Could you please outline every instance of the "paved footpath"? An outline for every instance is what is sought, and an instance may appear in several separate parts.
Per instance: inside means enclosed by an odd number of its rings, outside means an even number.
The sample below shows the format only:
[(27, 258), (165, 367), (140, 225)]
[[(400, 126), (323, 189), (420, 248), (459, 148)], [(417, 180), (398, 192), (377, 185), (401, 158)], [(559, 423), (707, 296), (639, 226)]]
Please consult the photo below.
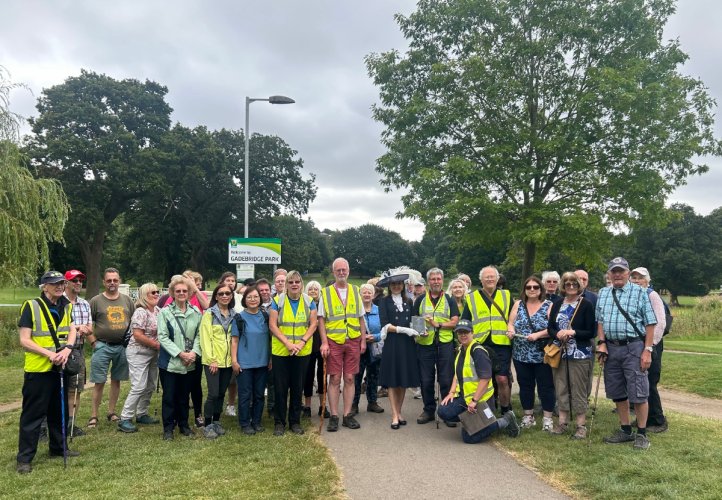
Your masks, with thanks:
[(366, 397), (362, 397), (358, 419), (362, 429), (352, 430), (340, 426), (338, 432), (330, 433), (325, 430), (327, 418), (324, 422), (322, 438), (342, 472), (344, 485), (350, 499), (400, 499), (411, 498), (415, 500), (446, 498), (569, 498), (542, 481), (535, 473), (519, 464), (510, 456), (488, 442), (470, 446), (461, 441), (460, 428), (447, 428), (442, 422), (438, 430), (434, 422), (419, 426), (415, 421), (422, 409), (421, 400), (413, 400), (411, 391), (407, 391), (402, 414), (409, 424), (392, 431), (388, 397), (379, 399), (379, 403), (386, 411), (382, 414), (366, 413)]

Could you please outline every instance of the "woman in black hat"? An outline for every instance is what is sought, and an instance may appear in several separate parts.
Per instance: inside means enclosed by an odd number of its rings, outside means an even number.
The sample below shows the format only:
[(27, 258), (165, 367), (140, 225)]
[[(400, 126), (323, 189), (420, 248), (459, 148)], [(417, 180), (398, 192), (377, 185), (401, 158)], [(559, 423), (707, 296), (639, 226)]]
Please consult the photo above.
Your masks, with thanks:
[(414, 331), (410, 328), (413, 304), (411, 300), (404, 295), (404, 282), (409, 278), (408, 274), (402, 274), (395, 269), (386, 273), (376, 286), (388, 286), (389, 294), (379, 302), (379, 312), (382, 328), (385, 328), (387, 335), (385, 340), (381, 363), (379, 384), (388, 388), (388, 394), (391, 405), (392, 420), (391, 429), (397, 429), (406, 423), (401, 414), (406, 389), (420, 386), (420, 378), (416, 350), (416, 344), (412, 335)]

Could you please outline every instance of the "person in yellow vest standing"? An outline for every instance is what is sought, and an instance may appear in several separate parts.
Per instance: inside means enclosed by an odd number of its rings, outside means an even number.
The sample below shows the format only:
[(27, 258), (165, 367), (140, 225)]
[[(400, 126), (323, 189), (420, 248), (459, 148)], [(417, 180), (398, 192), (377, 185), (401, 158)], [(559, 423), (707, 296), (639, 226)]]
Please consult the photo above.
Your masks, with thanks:
[[(440, 394), (448, 394), (453, 377), (453, 367), (454, 353), (453, 330), (459, 319), (458, 307), (455, 300), (443, 292), (444, 272), (438, 268), (433, 268), (427, 271), (426, 278), (429, 288), (428, 292), (421, 295), (415, 299), (413, 310), (414, 315), (425, 317), (426, 335), (417, 337), (417, 352), (421, 383), (421, 391), (423, 402), (423, 411), (417, 420), (417, 424), (423, 424), (433, 421), (436, 412), (435, 383), (437, 379), (440, 387)], [(455, 427), (456, 423), (447, 421), (446, 426)]]
[[(67, 397), (61, 402), (61, 382), (59, 373), (63, 370), (75, 342), (76, 332), (72, 319), (72, 305), (64, 295), (66, 283), (64, 275), (56, 271), (47, 271), (40, 279), (42, 292), (39, 298), (26, 301), (22, 306), (18, 327), (20, 343), (25, 351), (24, 364), (24, 375), (22, 409), (20, 418), (17, 463), (17, 473), (26, 474), (32, 471), (31, 463), (36, 453), (43, 419), (47, 417), (50, 456), (62, 458), (64, 448), (68, 456), (78, 456), (79, 452), (67, 450), (62, 424), (62, 414), (67, 415)], [(60, 348), (56, 349), (56, 343), (53, 337), (57, 338)]]
[(498, 401), (502, 415), (511, 409), (511, 385), (509, 380), (512, 354), (512, 341), (506, 336), (507, 324), (513, 302), (509, 291), (497, 288), (499, 273), (495, 266), (486, 266), (480, 271), (479, 276), (482, 285), (481, 289), (472, 292), (466, 297), (467, 305), (461, 318), (470, 320), (473, 328), (474, 339), (487, 348), (492, 359), (494, 368), (495, 388), (498, 394)]
[(319, 303), (319, 330), (321, 337), (321, 355), (328, 358), (327, 369), (329, 384), (328, 397), (331, 416), (327, 428), (329, 432), (337, 432), (339, 423), (338, 410), (341, 378), (344, 382), (344, 413), (342, 425), (351, 429), (357, 429), (361, 426), (351, 414), (353, 399), (355, 391), (354, 379), (359, 370), (360, 356), (366, 349), (366, 334), (365, 323), (362, 319), (364, 311), (359, 289), (348, 282), (350, 267), (345, 258), (336, 258), (331, 266), (335, 279), (334, 284), (323, 289)]
[(288, 423), (291, 431), (296, 434), (305, 434), (300, 424), (302, 407), (302, 393), (306, 371), (312, 349), (313, 335), (317, 325), (317, 317), (316, 304), (307, 294), (303, 293), (303, 279), (298, 271), (292, 270), (286, 276), (285, 286), (286, 291), (278, 295), (276, 300), (272, 302), (269, 314), (269, 327), (273, 336), (271, 344), (275, 395), (274, 418), (274, 436), (282, 436), (285, 432), (288, 402), (290, 393), (290, 410), (288, 414)]
[[(473, 414), (483, 410), (487, 418), (491, 416), (490, 408), (494, 406), (494, 391), (492, 381), (492, 365), (487, 349), (476, 340), (472, 332), (472, 325), (470, 321), (461, 319), (455, 329), (460, 344), (460, 348), (454, 363), (454, 378), (449, 392), (439, 405), (439, 415), (444, 421), (459, 422), (460, 416), (465, 412)], [(514, 438), (519, 436), (520, 428), (513, 411), (509, 410), (499, 419), (487, 426), (470, 435), (463, 427), (461, 433), (463, 442), (470, 444), (476, 444), (485, 440), (498, 430), (505, 429), (507, 435)]]

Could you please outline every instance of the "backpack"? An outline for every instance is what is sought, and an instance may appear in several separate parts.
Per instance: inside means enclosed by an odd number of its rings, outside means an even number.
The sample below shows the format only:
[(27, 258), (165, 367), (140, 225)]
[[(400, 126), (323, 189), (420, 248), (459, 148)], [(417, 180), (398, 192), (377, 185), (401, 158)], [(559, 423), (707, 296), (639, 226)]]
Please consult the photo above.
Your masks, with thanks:
[[(664, 337), (670, 332), (673, 320), (673, 315), (672, 317), (671, 311), (667, 303), (659, 297), (663, 304), (665, 315), (665, 319), (666, 325), (663, 334)], [(653, 289), (647, 287), (647, 295), (650, 296), (653, 290)]]

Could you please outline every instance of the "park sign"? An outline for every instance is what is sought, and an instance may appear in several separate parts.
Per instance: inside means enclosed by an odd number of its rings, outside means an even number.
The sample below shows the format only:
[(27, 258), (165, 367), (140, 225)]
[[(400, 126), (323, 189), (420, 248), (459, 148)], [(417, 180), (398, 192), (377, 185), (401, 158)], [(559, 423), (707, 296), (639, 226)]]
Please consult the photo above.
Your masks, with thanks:
[(281, 264), (281, 239), (277, 238), (240, 238), (230, 237), (228, 241), (228, 262), (231, 264)]

